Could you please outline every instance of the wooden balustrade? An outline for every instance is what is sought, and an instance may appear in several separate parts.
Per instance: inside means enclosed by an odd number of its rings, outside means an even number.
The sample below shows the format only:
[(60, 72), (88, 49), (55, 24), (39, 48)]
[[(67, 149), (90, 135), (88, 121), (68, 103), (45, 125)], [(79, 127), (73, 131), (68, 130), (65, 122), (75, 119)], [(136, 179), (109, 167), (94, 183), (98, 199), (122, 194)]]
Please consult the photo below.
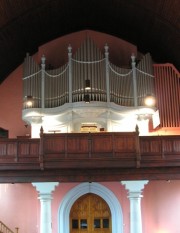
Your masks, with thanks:
[(164, 166), (165, 167), (180, 166), (180, 136), (149, 136), (140, 137), (140, 141), (141, 161), (141, 166), (146, 167), (160, 167)]
[(0, 222), (0, 233), (18, 233), (19, 232), (19, 228), (16, 227), (15, 229), (16, 231), (15, 232), (13, 231), (8, 227), (1, 221)]
[(40, 147), (39, 139), (0, 139), (0, 170), (16, 169), (16, 168), (20, 167), (23, 169), (30, 167), (39, 168), (39, 145)]
[[(98, 176), (102, 176), (102, 172), (108, 181), (114, 173), (125, 173), (128, 177), (133, 174), (144, 177), (147, 177), (140, 172), (152, 171), (154, 169), (161, 169), (157, 172), (163, 170), (163, 174), (166, 174), (166, 170), (173, 172), (176, 170), (180, 175), (180, 136), (138, 136), (138, 133), (134, 132), (125, 132), (81, 133), (72, 133), (44, 134), (42, 131), (40, 139), (0, 139), (0, 182), (14, 182), (28, 182), (46, 180), (60, 180), (69, 181), (76, 178), (71, 175), (79, 173), (76, 179), (84, 179), (79, 174), (84, 172)], [(152, 173), (148, 176), (151, 177)]]
[(117, 167), (137, 167), (138, 165), (139, 157), (138, 134), (134, 132), (130, 133), (82, 133), (60, 134), (43, 134), (42, 138), (43, 144), (41, 155), (43, 156), (42, 160), (45, 168), (58, 168), (59, 166), (62, 168), (86, 168)]

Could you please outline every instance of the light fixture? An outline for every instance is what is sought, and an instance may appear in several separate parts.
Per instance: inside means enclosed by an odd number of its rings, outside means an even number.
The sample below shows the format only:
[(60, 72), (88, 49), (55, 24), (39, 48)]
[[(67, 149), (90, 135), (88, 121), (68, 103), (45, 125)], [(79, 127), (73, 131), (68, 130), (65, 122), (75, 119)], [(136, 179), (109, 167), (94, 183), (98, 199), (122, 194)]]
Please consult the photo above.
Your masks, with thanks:
[(87, 79), (85, 81), (85, 90), (90, 90), (91, 89), (90, 85), (90, 81), (91, 80)]
[(32, 107), (33, 103), (33, 97), (30, 95), (26, 97), (25, 103), (26, 107), (29, 107), (27, 108)]
[(89, 94), (85, 94), (84, 97), (85, 104), (86, 103), (90, 103), (90, 95)]
[(156, 102), (155, 96), (151, 95), (147, 95), (144, 100), (144, 104), (149, 107), (154, 107)]

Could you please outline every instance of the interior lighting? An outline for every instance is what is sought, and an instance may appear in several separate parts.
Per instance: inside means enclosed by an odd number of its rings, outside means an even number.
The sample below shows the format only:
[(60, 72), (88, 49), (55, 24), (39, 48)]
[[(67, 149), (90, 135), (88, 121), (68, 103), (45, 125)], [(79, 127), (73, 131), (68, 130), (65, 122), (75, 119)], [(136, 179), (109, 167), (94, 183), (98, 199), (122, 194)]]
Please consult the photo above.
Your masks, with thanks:
[(33, 97), (29, 95), (29, 96), (26, 97), (26, 102), (25, 100), (26, 107), (29, 107), (27, 108), (32, 107), (33, 103)]
[(147, 95), (144, 100), (144, 104), (149, 107), (154, 107), (156, 102), (156, 100), (154, 96), (152, 95)]

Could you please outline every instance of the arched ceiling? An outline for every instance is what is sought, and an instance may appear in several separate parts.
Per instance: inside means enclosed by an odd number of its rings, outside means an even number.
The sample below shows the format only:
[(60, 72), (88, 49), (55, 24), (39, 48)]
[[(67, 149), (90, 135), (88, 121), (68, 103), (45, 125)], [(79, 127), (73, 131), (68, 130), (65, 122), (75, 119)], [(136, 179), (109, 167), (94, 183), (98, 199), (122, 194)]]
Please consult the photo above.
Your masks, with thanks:
[(46, 0), (0, 0), (0, 83), (19, 65), (23, 62), (26, 52), (32, 54), (36, 52), (39, 46), (55, 38), (74, 32), (87, 29), (102, 32), (113, 35), (137, 45), (139, 51), (143, 53), (150, 52), (155, 63), (173, 63), (178, 70), (180, 67), (180, 0), (140, 0), (136, 1), (132, 0)]

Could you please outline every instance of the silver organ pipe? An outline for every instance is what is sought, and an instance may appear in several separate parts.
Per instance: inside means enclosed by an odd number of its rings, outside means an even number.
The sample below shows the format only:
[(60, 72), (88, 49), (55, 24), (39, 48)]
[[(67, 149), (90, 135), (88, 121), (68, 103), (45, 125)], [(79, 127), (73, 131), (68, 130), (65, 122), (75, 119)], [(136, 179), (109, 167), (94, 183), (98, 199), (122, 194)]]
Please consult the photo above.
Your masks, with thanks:
[(143, 105), (143, 101), (145, 96), (148, 94), (153, 94), (155, 93), (154, 86), (153, 66), (152, 61), (150, 54), (146, 54), (142, 59), (137, 65), (137, 80), (138, 104), (139, 106)]
[(111, 66), (110, 73), (110, 96), (111, 102), (113, 102), (122, 106), (133, 106), (133, 94), (132, 81), (133, 83), (132, 77), (132, 73), (130, 69), (121, 68), (116, 66), (111, 63), (110, 66)]
[(157, 104), (157, 108), (159, 109), (161, 121), (161, 127), (179, 127), (180, 125), (180, 113), (179, 109), (180, 103), (180, 77), (179, 73), (172, 64), (155, 64), (154, 67), (155, 79), (155, 83), (156, 95), (158, 100)]
[[(24, 102), (25, 104), (25, 101), (28, 96), (32, 96), (33, 100), (33, 104), (32, 107), (37, 108), (41, 107), (40, 106), (41, 94), (41, 88), (40, 82), (41, 84), (41, 78), (40, 67), (32, 58), (28, 53), (24, 61), (24, 65), (23, 80), (23, 94)], [(24, 108), (26, 108), (26, 105), (24, 104)]]
[(60, 106), (68, 102), (68, 72), (67, 65), (63, 65), (63, 66), (57, 69), (49, 70), (46, 71), (45, 80), (45, 107), (47, 108), (51, 108), (55, 107)]
[(82, 101), (83, 101), (84, 97), (85, 92), (86, 94), (85, 87), (85, 80), (90, 80), (91, 88), (87, 93), (90, 95), (90, 100), (95, 102), (97, 98), (98, 101), (105, 101), (103, 96), (101, 96), (101, 93), (105, 93), (105, 69), (104, 60), (103, 62), (104, 57), (102, 53), (101, 53), (99, 49), (97, 49), (92, 40), (88, 38), (82, 45), (80, 48), (73, 57), (73, 102)]

